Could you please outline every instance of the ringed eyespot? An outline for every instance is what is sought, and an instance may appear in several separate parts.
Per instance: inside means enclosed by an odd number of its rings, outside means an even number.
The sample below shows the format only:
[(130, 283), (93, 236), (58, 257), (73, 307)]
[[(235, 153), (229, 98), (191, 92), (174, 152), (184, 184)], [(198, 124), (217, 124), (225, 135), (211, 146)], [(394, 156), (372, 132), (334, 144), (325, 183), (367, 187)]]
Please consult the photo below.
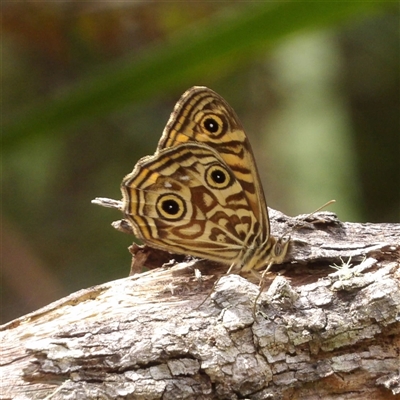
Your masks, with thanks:
[(214, 114), (210, 115), (205, 115), (201, 121), (201, 125), (205, 130), (213, 135), (219, 135), (225, 131), (225, 127), (226, 125), (221, 117), (218, 116)]
[(227, 170), (219, 164), (215, 164), (210, 166), (206, 171), (205, 179), (208, 185), (213, 188), (218, 189), (224, 189), (231, 185), (232, 180), (231, 176)]
[(183, 199), (179, 196), (175, 194), (164, 194), (159, 197), (156, 202), (156, 210), (160, 217), (169, 220), (177, 220), (183, 218), (187, 211), (185, 203)]

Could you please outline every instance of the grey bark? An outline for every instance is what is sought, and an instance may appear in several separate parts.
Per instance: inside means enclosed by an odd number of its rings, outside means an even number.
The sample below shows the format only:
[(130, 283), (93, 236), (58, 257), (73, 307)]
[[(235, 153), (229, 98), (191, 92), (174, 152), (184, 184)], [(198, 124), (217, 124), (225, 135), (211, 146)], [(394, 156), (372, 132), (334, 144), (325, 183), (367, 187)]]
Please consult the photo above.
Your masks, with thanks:
[[(275, 267), (267, 276), (267, 289), (259, 298), (256, 318), (252, 315), (254, 300), (258, 293), (257, 280), (252, 277), (244, 278), (237, 275), (222, 276), (209, 298), (201, 305), (218, 277), (226, 271), (226, 267), (204, 262), (188, 261), (169, 267), (164, 267), (80, 291), (1, 327), (2, 356), (1, 361), (1, 399), (304, 399), (389, 399), (400, 398), (400, 267), (400, 224), (360, 224), (339, 222), (333, 213), (321, 213), (310, 222), (303, 222), (291, 232), (292, 244), (284, 265)], [(300, 221), (271, 210), (272, 230), (277, 236)]]

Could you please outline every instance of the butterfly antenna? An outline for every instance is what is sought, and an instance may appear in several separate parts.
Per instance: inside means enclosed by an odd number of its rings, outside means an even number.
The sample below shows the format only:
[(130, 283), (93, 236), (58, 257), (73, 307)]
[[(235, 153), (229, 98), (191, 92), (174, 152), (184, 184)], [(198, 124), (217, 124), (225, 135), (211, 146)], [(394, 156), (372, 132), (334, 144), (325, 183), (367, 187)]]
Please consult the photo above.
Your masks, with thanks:
[[(337, 201), (332, 199), (312, 212), (306, 215), (302, 220), (303, 221), (309, 218), (318, 212), (332, 204), (336, 202)], [(290, 232), (300, 225), (300, 222), (296, 222), (294, 226), (289, 229), (281, 235), (281, 238), (285, 236)]]

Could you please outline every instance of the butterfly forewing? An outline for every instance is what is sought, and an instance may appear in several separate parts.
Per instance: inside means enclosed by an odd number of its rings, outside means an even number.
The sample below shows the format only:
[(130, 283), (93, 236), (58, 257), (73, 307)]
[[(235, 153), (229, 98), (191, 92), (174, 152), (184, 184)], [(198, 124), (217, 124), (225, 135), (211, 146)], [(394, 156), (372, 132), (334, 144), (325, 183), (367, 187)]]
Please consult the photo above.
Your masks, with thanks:
[(229, 167), (242, 187), (248, 200), (250, 210), (259, 222), (259, 235), (267, 241), (269, 235), (269, 222), (267, 208), (263, 191), (251, 147), (240, 121), (235, 112), (223, 98), (209, 88), (203, 87), (193, 87), (184, 93), (176, 105), (165, 128), (158, 145), (157, 151), (176, 146), (183, 143), (192, 142), (203, 143), (215, 149)]

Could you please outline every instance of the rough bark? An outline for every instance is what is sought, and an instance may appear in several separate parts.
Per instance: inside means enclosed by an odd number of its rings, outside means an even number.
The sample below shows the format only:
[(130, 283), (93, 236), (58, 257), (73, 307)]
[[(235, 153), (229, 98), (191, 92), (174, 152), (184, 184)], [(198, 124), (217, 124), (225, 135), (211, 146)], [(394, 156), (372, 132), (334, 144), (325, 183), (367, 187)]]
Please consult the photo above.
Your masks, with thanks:
[[(252, 315), (254, 300), (258, 293), (257, 283), (234, 274), (222, 277), (207, 300), (198, 307), (209, 293), (217, 277), (226, 271), (226, 267), (204, 262), (189, 261), (161, 268), (77, 292), (46, 307), (2, 326), (1, 399), (225, 399), (392, 399), (400, 397), (399, 355), (400, 351), (400, 224), (360, 224), (339, 222), (333, 213), (321, 213), (311, 222), (304, 222), (293, 231), (291, 248), (284, 266), (275, 266), (266, 278), (268, 288), (259, 298), (256, 318)], [(277, 235), (299, 221), (272, 211), (272, 231)], [(340, 266), (338, 270), (332, 268), (333, 263)]]

